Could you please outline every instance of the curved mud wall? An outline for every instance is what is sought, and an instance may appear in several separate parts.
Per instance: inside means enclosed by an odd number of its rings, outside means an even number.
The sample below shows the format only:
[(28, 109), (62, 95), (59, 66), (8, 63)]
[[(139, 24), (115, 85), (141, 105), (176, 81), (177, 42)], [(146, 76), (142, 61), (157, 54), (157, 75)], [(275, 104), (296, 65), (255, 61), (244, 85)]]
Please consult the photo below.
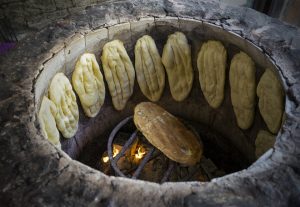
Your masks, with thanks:
[(60, 21), (72, 14), (78, 14), (83, 12), (86, 7), (99, 3), (103, 3), (109, 0), (17, 0), (11, 1), (5, 0), (0, 3), (0, 19), (6, 18), (10, 21), (11, 25), (10, 25), (15, 31), (19, 35), (19, 39), (22, 38), (22, 34), (27, 32), (31, 30), (38, 30), (44, 28), (51, 23), (56, 23), (59, 19)]
[[(35, 85), (35, 95), (36, 105), (38, 106), (49, 85), (52, 78), (56, 73), (61, 72), (65, 73), (70, 79), (77, 60), (82, 53), (86, 52), (95, 53), (99, 64), (103, 45), (107, 42), (116, 39), (122, 40), (133, 62), (134, 58), (133, 50), (137, 39), (146, 34), (150, 35), (154, 38), (161, 55), (163, 46), (166, 42), (169, 35), (177, 31), (182, 31), (187, 37), (192, 49), (192, 59), (194, 71), (194, 79), (193, 88), (188, 98), (181, 102), (177, 102), (172, 98), (169, 90), (168, 83), (163, 95), (158, 104), (162, 106), (172, 113), (187, 120), (207, 125), (213, 130), (219, 133), (228, 140), (224, 140), (235, 147), (244, 157), (246, 163), (255, 161), (254, 151), (255, 153), (254, 144), (256, 136), (259, 130), (266, 129), (265, 125), (259, 113), (259, 109), (256, 106), (256, 114), (253, 125), (249, 130), (241, 130), (237, 125), (230, 98), (230, 91), (228, 75), (230, 62), (234, 54), (243, 51), (249, 55), (256, 64), (256, 83), (258, 83), (262, 73), (266, 68), (270, 68), (276, 71), (277, 69), (263, 53), (261, 49), (250, 42), (235, 34), (227, 31), (215, 25), (191, 19), (171, 17), (159, 18), (147, 17), (149, 18), (143, 18), (138, 21), (133, 21), (95, 30), (83, 35), (79, 34), (73, 37), (65, 46), (62, 50), (58, 51), (56, 55), (44, 63), (44, 68), (38, 76)], [(75, 160), (81, 152), (87, 142), (95, 140), (86, 151), (92, 160), (97, 160), (101, 155), (103, 148), (106, 144), (109, 134), (116, 124), (127, 116), (132, 115), (134, 106), (143, 101), (148, 101), (141, 92), (136, 81), (133, 95), (127, 104), (125, 109), (121, 111), (117, 111), (113, 109), (110, 96), (107, 88), (105, 104), (96, 118), (91, 119), (87, 118), (81, 110), (79, 128), (77, 133), (73, 139), (61, 139), (62, 149), (66, 152)], [(226, 71), (225, 98), (221, 107), (215, 110), (208, 105), (201, 91), (199, 83), (197, 64), (197, 56), (202, 44), (208, 40), (220, 40), (225, 46), (228, 53), (227, 67)], [(79, 108), (81, 107), (78, 100)]]

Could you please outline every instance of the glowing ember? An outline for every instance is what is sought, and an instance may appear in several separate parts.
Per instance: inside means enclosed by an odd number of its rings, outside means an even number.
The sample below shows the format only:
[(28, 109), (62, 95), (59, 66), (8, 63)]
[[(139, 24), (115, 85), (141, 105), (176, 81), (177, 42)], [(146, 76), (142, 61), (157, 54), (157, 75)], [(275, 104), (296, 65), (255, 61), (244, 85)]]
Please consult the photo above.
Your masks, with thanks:
[[(114, 144), (113, 147), (113, 157), (114, 157), (120, 152), (120, 148), (119, 150)], [(107, 156), (103, 156), (102, 159), (103, 162), (106, 163), (109, 161), (109, 157)]]
[(135, 155), (135, 159), (142, 159), (146, 153), (146, 151), (144, 147), (143, 146), (139, 146), (137, 150), (137, 153)]

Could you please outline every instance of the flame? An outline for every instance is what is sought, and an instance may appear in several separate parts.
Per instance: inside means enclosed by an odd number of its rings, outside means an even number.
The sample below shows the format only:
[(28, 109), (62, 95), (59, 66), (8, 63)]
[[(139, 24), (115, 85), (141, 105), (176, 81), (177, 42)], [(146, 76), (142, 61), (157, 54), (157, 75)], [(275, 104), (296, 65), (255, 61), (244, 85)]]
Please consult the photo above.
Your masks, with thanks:
[(146, 151), (144, 147), (143, 146), (139, 146), (137, 150), (137, 154), (136, 152), (135, 157), (137, 159), (142, 159), (146, 153)]
[(109, 157), (108, 156), (104, 156), (102, 159), (104, 163), (107, 163), (109, 161)]
[(138, 164), (142, 158), (143, 158), (146, 153), (146, 149), (145, 148), (141, 143), (140, 139), (138, 137), (133, 144), (130, 150), (130, 154), (131, 160), (132, 162)]
[[(115, 157), (120, 151), (114, 144), (113, 147), (113, 157)], [(106, 163), (109, 161), (109, 157), (107, 156), (103, 156), (102, 159), (103, 162)]]
[[(129, 156), (128, 157), (131, 161), (132, 162), (138, 164), (140, 161), (144, 156), (147, 152), (145, 147), (137, 142), (137, 143), (134, 144), (130, 151), (130, 153), (132, 153), (130, 157), (130, 154), (125, 154), (125, 156)], [(122, 148), (122, 146), (113, 144), (113, 157), (116, 157), (117, 153), (118, 155)], [(103, 163), (107, 163), (109, 162), (109, 158), (107, 154), (107, 152), (105, 152), (102, 156), (101, 160), (102, 160)]]

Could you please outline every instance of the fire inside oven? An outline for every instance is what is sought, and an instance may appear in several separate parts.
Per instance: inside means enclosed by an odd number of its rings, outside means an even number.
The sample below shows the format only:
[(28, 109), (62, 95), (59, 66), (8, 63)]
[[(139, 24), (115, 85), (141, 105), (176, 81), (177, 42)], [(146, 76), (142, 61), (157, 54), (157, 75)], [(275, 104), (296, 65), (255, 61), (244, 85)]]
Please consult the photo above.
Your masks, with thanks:
[[(280, 129), (283, 111), (284, 96), (280, 80), (276, 74), (274, 66), (260, 50), (248, 41), (221, 28), (211, 24), (188, 19), (169, 18), (163, 19), (143, 19), (138, 21), (112, 26), (95, 32), (102, 40), (90, 35), (84, 38), (80, 36), (45, 64), (45, 68), (39, 76), (35, 87), (37, 103), (41, 102), (39, 121), (54, 124), (43, 133), (56, 138), (51, 141), (73, 158), (106, 174), (161, 183), (169, 181), (207, 181), (246, 168), (274, 144), (275, 135)], [(178, 118), (200, 143), (203, 143), (203, 153), (194, 164), (181, 163), (170, 157), (166, 152), (151, 142), (144, 132), (136, 127), (132, 117), (135, 107), (144, 101), (151, 101)], [(148, 60), (152, 61), (150, 65), (164, 72), (159, 77), (140, 69)], [(257, 103), (264, 98), (278, 113), (271, 113)], [(145, 79), (155, 79), (157, 87), (151, 93), (144, 88), (151, 90), (151, 81), (141, 81), (141, 77)], [(109, 72), (114, 70), (115, 59), (121, 65), (115, 75), (117, 79), (112, 78)], [(66, 114), (57, 117), (51, 110), (54, 105)], [(172, 61), (181, 66), (178, 71), (170, 69)], [(256, 90), (269, 94), (275, 94), (274, 97), (256, 95)], [(172, 152), (172, 143), (160, 144)], [(272, 114), (276, 114), (276, 126), (269, 119)], [(191, 143), (187, 140), (181, 139), (177, 145)], [(268, 100), (277, 99), (277, 106)], [(155, 55), (158, 57), (159, 61), (149, 58)], [(69, 104), (70, 110), (66, 110), (65, 104)], [(156, 51), (151, 51), (152, 47), (157, 47)], [(172, 123), (167, 130), (172, 131)], [(121, 70), (128, 67), (126, 73)], [(206, 72), (202, 67), (208, 67)], [(157, 140), (164, 137), (156, 137)]]
[[(206, 162), (198, 163), (194, 166), (190, 167), (179, 164), (169, 159), (153, 146), (147, 142), (143, 135), (137, 130), (133, 132), (123, 146), (119, 144), (121, 140), (118, 143), (117, 135), (120, 134), (123, 126), (132, 122), (132, 117), (128, 117), (119, 123), (112, 132), (109, 137), (107, 148), (107, 152), (108, 156), (103, 155), (102, 160), (103, 172), (110, 173), (123, 177), (127, 177), (135, 179), (139, 178), (145, 180), (158, 182), (162, 183), (170, 179), (173, 181), (183, 181), (194, 180), (207, 181), (212, 178), (212, 169), (216, 170), (216, 168), (207, 168), (202, 164)], [(106, 164), (110, 162), (111, 168)], [(219, 171), (219, 175), (221, 175), (223, 171)], [(209, 160), (205, 161), (209, 163)]]
[[(240, 163), (233, 163), (235, 161), (217, 160), (216, 154), (226, 157), (226, 152), (213, 146), (208, 144), (210, 150), (206, 150), (200, 161), (194, 165), (190, 166), (184, 165), (171, 160), (160, 151), (148, 142), (141, 132), (137, 130), (133, 122), (133, 116), (129, 116), (116, 125), (109, 137), (107, 147), (107, 151), (102, 154), (101, 158), (95, 167), (106, 174), (136, 179), (140, 179), (160, 183), (168, 181), (178, 182), (179, 181), (200, 181), (204, 182), (237, 170), (232, 168), (233, 166), (242, 168)], [(199, 131), (199, 125), (197, 130), (187, 121), (183, 120), (184, 125), (195, 134), (197, 138), (201, 141), (199, 134), (201, 132), (201, 138), (207, 141), (213, 136), (220, 138), (220, 135), (212, 134), (203, 129)], [(217, 166), (212, 160), (216, 160)], [(207, 146), (207, 142), (205, 142), (205, 146)]]

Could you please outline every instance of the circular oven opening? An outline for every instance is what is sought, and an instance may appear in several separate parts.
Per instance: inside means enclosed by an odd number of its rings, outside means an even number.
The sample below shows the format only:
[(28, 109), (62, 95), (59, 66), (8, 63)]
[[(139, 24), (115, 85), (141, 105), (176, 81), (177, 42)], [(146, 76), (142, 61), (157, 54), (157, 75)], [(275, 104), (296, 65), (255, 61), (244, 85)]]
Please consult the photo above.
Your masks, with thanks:
[[(35, 97), (36, 105), (40, 106), (44, 96), (49, 96), (49, 88), (55, 74), (62, 73), (71, 81), (76, 62), (81, 55), (86, 52), (94, 54), (100, 66), (100, 70), (104, 77), (103, 62), (100, 58), (103, 53), (103, 48), (106, 43), (115, 40), (122, 41), (132, 63), (136, 61), (134, 51), (137, 40), (146, 34), (152, 37), (161, 56), (170, 35), (179, 32), (184, 34), (191, 49), (190, 55), (193, 72), (193, 80), (190, 91), (185, 99), (178, 101), (174, 100), (169, 83), (169, 78), (166, 72), (165, 85), (161, 97), (155, 103), (175, 116), (200, 138), (203, 145), (203, 155), (201, 159), (196, 165), (190, 166), (183, 165), (167, 159), (165, 155), (155, 148), (148, 161), (136, 177), (141, 162), (146, 159), (147, 155), (152, 149), (150, 144), (141, 132), (137, 132), (138, 142), (135, 138), (128, 147), (127, 151), (135, 151), (142, 148), (141, 160), (125, 162), (126, 153), (118, 158), (124, 163), (116, 163), (117, 167), (129, 165), (122, 174), (126, 176), (155, 182), (176, 181), (205, 181), (247, 168), (262, 154), (273, 145), (278, 130), (271, 132), (262, 115), (257, 94), (257, 87), (267, 69), (273, 73), (281, 84), (281, 80), (276, 68), (257, 46), (235, 34), (210, 23), (187, 19), (167, 17), (158, 19), (147, 18), (134, 22), (125, 23), (97, 30), (84, 35), (75, 35), (66, 47), (45, 63), (44, 68), (40, 73), (35, 84)], [(121, 176), (111, 165), (110, 160), (105, 158), (117, 151), (121, 151), (137, 128), (131, 120), (136, 105), (142, 102), (149, 101), (143, 93), (135, 78), (132, 94), (122, 110), (116, 110), (111, 97), (108, 80), (104, 78), (105, 90), (105, 99), (97, 116), (89, 118), (84, 110), (79, 98), (76, 93), (79, 116), (78, 129), (66, 139), (60, 132), (60, 140), (58, 144), (72, 158), (109, 175)], [(225, 65), (223, 100), (219, 106), (214, 108), (208, 102), (200, 86), (198, 64), (197, 59), (202, 46), (209, 41), (218, 41), (223, 45), (227, 53)], [(232, 102), (232, 87), (230, 76), (232, 61), (241, 51), (248, 55), (255, 65), (254, 80), (255, 96), (252, 102), (253, 120), (249, 127), (239, 126)], [(109, 143), (109, 139), (112, 133), (123, 120), (128, 120), (114, 135), (114, 142)], [(134, 157), (137, 152), (133, 152)]]

